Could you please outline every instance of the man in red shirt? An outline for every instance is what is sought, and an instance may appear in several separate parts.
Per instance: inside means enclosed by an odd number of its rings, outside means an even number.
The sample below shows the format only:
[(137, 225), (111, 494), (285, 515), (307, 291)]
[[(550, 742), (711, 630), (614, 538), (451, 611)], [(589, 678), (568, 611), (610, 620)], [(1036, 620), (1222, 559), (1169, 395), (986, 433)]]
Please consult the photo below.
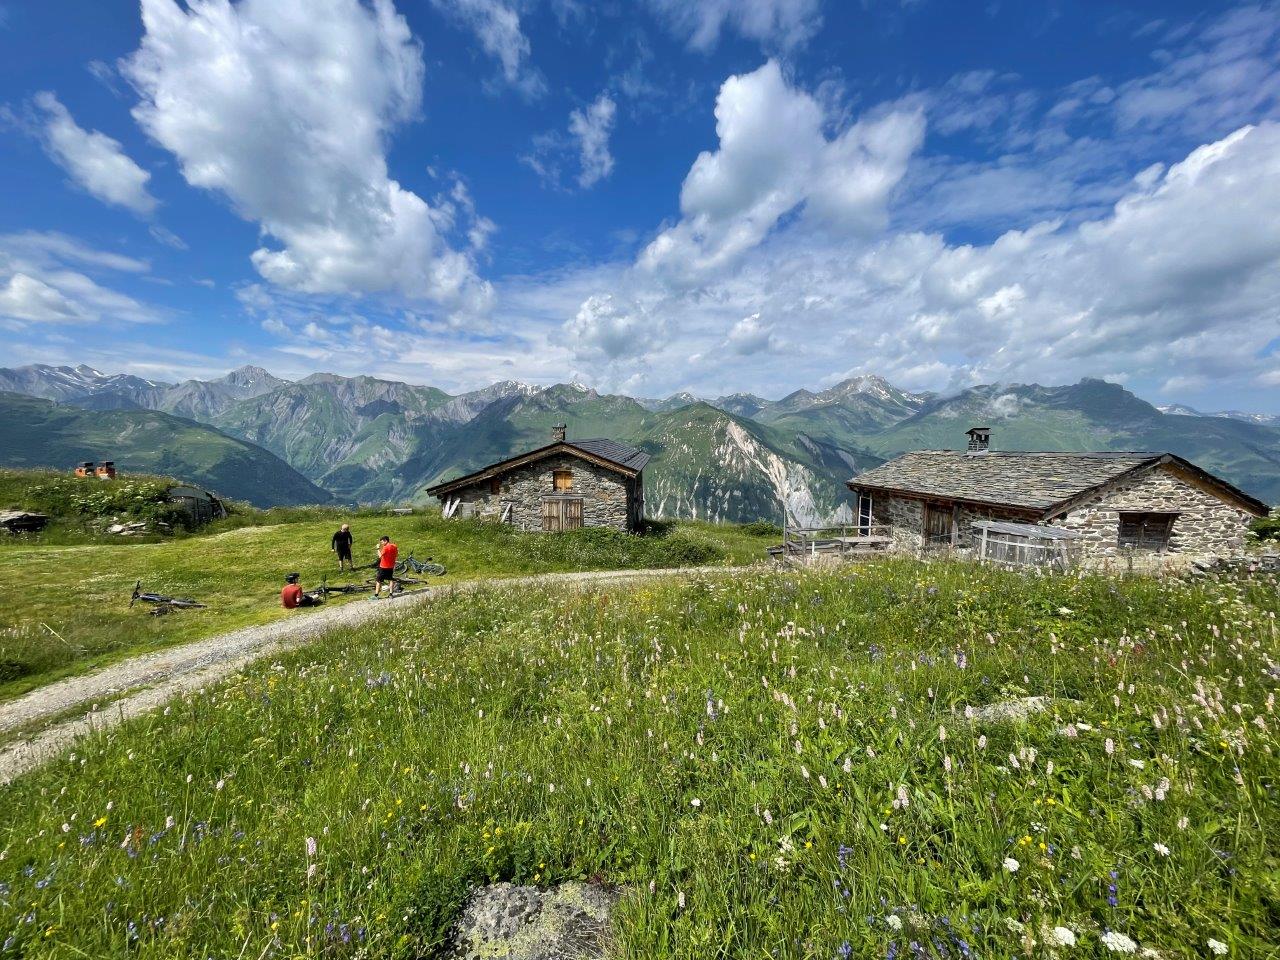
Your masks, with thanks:
[(378, 560), (375, 577), (374, 592), (371, 599), (376, 599), (380, 596), (382, 584), (386, 582), (388, 598), (394, 590), (394, 570), (398, 554), (398, 546), (391, 541), (389, 537), (384, 535), (380, 538), (377, 550)]
[(286, 576), (286, 583), (281, 592), (282, 605), (287, 609), (293, 609), (318, 605), (319, 601), (315, 598), (304, 594), (299, 582), (301, 576), (297, 573), (291, 573)]

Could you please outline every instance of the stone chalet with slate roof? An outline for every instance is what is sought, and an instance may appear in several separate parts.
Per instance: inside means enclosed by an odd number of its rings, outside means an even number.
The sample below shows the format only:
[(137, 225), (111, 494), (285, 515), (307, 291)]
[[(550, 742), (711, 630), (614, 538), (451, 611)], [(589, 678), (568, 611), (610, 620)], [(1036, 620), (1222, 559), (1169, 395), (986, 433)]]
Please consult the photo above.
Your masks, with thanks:
[(974, 523), (981, 520), (1048, 525), (1078, 534), (1082, 562), (1096, 566), (1177, 567), (1197, 557), (1237, 555), (1243, 551), (1249, 521), (1268, 513), (1267, 505), (1179, 456), (1152, 452), (1009, 452), (989, 450), (989, 428), (972, 428), (967, 451), (922, 451), (907, 453), (851, 479), (847, 484), (856, 497), (858, 525), (887, 527), (895, 547), (913, 551), (932, 548), (972, 549), (978, 543)]
[(636, 448), (607, 439), (566, 440), (565, 425), (556, 426), (551, 444), (498, 462), (458, 478), (432, 486), (426, 492), (442, 501), (445, 517), (479, 517), (509, 524), (521, 530), (554, 532), (585, 527), (609, 527), (638, 533), (642, 529), (644, 516), (643, 471), (650, 456)]

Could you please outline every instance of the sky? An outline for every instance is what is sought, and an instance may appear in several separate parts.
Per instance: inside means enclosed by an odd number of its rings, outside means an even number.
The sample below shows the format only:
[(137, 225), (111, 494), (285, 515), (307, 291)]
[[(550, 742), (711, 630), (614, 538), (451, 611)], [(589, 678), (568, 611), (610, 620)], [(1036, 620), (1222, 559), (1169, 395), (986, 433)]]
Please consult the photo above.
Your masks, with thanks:
[(1280, 3), (910, 0), (0, 0), (0, 326), (7, 348), (0, 364), (69, 363), (164, 380), (215, 376), (250, 362), (292, 379), (317, 371), (383, 376), (460, 392), (503, 379), (582, 383), (635, 396), (748, 392), (770, 398), (872, 372), (910, 390), (954, 391), (980, 382), (1069, 383), (1087, 376), (1119, 381), (1150, 401), (1280, 413)]

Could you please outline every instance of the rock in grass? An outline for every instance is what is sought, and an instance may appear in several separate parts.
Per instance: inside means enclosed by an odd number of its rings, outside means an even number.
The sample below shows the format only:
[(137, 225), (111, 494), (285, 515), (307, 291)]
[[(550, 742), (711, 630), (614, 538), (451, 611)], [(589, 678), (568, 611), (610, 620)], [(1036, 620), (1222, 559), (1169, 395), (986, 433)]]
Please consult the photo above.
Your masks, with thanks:
[(611, 915), (619, 896), (618, 891), (604, 887), (573, 882), (547, 889), (530, 886), (516, 886), (505, 882), (477, 889), (471, 897), (454, 929), (452, 956), (460, 960), (481, 960), (485, 958), (503, 958), (507, 960), (604, 960), (611, 940)]

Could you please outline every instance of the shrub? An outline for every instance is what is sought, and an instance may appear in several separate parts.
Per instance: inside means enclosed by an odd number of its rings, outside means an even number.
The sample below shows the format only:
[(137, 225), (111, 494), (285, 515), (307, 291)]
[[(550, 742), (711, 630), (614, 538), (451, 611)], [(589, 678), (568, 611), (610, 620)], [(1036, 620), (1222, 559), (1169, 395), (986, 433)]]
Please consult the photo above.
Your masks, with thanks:
[(1266, 517), (1258, 519), (1251, 524), (1252, 533), (1261, 541), (1280, 541), (1280, 508), (1276, 508)]

